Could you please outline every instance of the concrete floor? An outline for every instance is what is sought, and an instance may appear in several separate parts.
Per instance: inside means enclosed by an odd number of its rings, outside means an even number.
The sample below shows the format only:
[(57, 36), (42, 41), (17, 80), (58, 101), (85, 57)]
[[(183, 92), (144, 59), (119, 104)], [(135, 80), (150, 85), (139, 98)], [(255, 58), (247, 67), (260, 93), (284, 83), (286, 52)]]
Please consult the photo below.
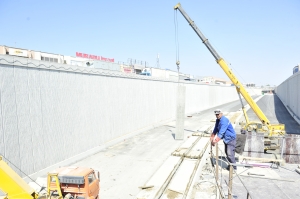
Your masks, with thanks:
[[(277, 167), (275, 166), (271, 169), (267, 169), (255, 168), (246, 170), (241, 168), (238, 168), (237, 172), (240, 176), (242, 183), (239, 178), (235, 176), (233, 180), (233, 194), (234, 198), (246, 198), (247, 194), (247, 190), (245, 189), (244, 184), (246, 186), (250, 194), (251, 198), (262, 198), (266, 199), (283, 198), (300, 198), (300, 191), (299, 187), (300, 181), (300, 175), (294, 170), (299, 166), (296, 164), (287, 164)], [(290, 115), (282, 103), (276, 95), (267, 95), (260, 99), (257, 103), (271, 123), (281, 123), (285, 124), (287, 134), (300, 134), (300, 126)], [(225, 190), (226, 195), (228, 193), (227, 189), (228, 177), (228, 171), (222, 169), (223, 180), (227, 180), (227, 182), (223, 181), (222, 186)], [(247, 111), (250, 120), (258, 120), (255, 114), (251, 109)], [(264, 176), (261, 178), (250, 177), (247, 173), (249, 172), (252, 173), (261, 173), (266, 176)], [(274, 158), (272, 151), (268, 151), (267, 154), (263, 154), (263, 157), (268, 158)], [(277, 178), (281, 180), (272, 180), (267, 178)]]
[[(295, 164), (286, 164), (282, 166), (272, 165), (272, 168), (265, 168), (255, 167), (251, 168), (237, 167), (238, 178), (234, 173), (233, 180), (233, 187), (232, 191), (233, 195), (233, 198), (247, 198), (247, 193), (249, 193), (252, 199), (261, 198), (265, 199), (300, 198), (300, 191), (299, 187), (300, 181), (300, 175), (294, 171), (299, 166)], [(219, 161), (219, 177), (224, 194), (228, 196), (228, 192), (229, 172), (225, 169), (227, 166), (226, 162), (221, 165), (222, 161)], [(222, 141), (218, 146), (222, 151), (224, 147)], [(247, 173), (258, 174), (262, 176), (252, 175)], [(239, 164), (239, 162), (236, 163)]]
[[(128, 139), (120, 143), (106, 149), (92, 156), (86, 158), (76, 163), (77, 166), (88, 166), (100, 171), (101, 179), (101, 185), (100, 198), (119, 199), (134, 199), (140, 190), (138, 186), (143, 186), (147, 181), (163, 163), (177, 147), (181, 145), (183, 141), (174, 139), (175, 127), (175, 121), (170, 123), (160, 126)], [(299, 193), (291, 190), (299, 188), (299, 181), (295, 182), (277, 182), (271, 181), (245, 177), (244, 181), (247, 182), (249, 189), (251, 193), (257, 193), (254, 198), (272, 198), (266, 196), (274, 193), (274, 198), (289, 198), (299, 198)], [(234, 112), (239, 110), (241, 106), (239, 101), (235, 101), (227, 104), (197, 113), (185, 118), (185, 130), (184, 137), (190, 136), (193, 132), (198, 130), (200, 126), (215, 118), (213, 110), (220, 107), (225, 112)], [(276, 119), (282, 121), (286, 118), (290, 120), (289, 115), (283, 115), (285, 108), (280, 106), (280, 104), (273, 95), (266, 95), (257, 103), (272, 121)], [(300, 175), (283, 168), (276, 171), (284, 178), (292, 178), (300, 179)], [(299, 126), (290, 121), (285, 124), (290, 129), (289, 125), (296, 125), (290, 128), (299, 131)], [(238, 193), (240, 189), (239, 184), (234, 182), (234, 193)], [(245, 193), (240, 193), (238, 198), (246, 198)], [(294, 169), (295, 165), (286, 165), (287, 168)], [(254, 115), (249, 110), (250, 120)], [(285, 192), (290, 192), (289, 196), (285, 197)], [(278, 194), (279, 186), (283, 191)], [(276, 117), (274, 116), (274, 110)]]
[[(126, 140), (118, 144), (108, 148), (94, 155), (80, 161), (75, 164), (75, 166), (88, 166), (100, 171), (101, 179), (101, 185), (100, 198), (119, 199), (134, 199), (140, 190), (138, 187), (143, 186), (147, 181), (163, 163), (172, 152), (184, 142), (183, 140), (174, 140), (175, 126), (175, 122), (171, 122), (161, 126), (150, 130)], [(215, 118), (213, 110), (220, 107), (225, 112), (237, 111), (240, 107), (239, 101), (237, 101), (194, 114), (193, 117), (185, 117), (185, 130), (184, 134), (186, 138), (199, 129), (199, 127)]]

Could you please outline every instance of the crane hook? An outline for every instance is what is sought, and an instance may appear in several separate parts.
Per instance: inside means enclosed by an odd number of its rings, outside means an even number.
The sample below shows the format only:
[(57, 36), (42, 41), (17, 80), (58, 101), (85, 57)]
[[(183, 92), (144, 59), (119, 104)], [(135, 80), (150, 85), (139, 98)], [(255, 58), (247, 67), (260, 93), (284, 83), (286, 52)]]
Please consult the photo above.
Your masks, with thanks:
[(178, 72), (179, 70), (180, 67), (178, 66), (180, 65), (180, 61), (178, 61), (176, 63)]

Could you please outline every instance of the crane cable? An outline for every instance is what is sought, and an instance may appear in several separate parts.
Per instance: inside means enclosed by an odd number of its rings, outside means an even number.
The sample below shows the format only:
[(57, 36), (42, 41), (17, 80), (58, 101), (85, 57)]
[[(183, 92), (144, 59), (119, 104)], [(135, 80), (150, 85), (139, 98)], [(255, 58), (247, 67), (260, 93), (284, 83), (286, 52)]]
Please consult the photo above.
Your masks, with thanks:
[(179, 58), (179, 47), (178, 32), (178, 25), (177, 14), (177, 10), (178, 9), (174, 10), (174, 18), (175, 34), (175, 38), (176, 54), (176, 62), (178, 73), (179, 76), (179, 72), (180, 66), (179, 68), (180, 63)]

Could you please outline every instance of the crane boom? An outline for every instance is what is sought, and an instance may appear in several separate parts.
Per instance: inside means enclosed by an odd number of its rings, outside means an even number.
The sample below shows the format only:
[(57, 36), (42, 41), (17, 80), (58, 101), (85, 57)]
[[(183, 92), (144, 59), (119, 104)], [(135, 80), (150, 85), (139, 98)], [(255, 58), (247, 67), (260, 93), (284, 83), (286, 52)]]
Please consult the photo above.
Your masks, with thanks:
[(284, 128), (285, 130), (284, 124), (270, 124), (270, 122), (263, 112), (262, 111), (249, 94), (246, 90), (244, 86), (242, 84), (237, 78), (232, 71), (228, 66), (224, 59), (219, 55), (209, 42), (208, 40), (198, 28), (194, 22), (188, 15), (181, 6), (179, 2), (174, 8), (175, 10), (179, 10), (180, 12), (184, 17), (199, 37), (214, 57), (216, 61), (220, 66), (232, 82), (236, 87), (237, 91), (241, 94), (248, 103), (255, 113), (260, 120), (262, 124), (268, 127), (269, 132), (269, 136), (276, 135), (283, 135), (284, 133)]

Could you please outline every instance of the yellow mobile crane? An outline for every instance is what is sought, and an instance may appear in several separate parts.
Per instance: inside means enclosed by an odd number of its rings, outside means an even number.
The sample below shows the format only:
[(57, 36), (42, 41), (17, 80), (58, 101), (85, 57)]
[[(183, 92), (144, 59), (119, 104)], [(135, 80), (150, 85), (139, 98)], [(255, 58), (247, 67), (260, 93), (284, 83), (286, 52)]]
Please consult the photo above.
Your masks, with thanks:
[[(207, 39), (198, 28), (194, 22), (187, 14), (182, 8), (179, 2), (174, 8), (175, 10), (179, 10), (181, 14), (182, 14), (189, 24), (200, 38), (204, 44), (208, 49), (214, 57), (216, 61), (220, 66), (236, 87), (238, 93), (241, 101), (240, 93), (248, 103), (255, 113), (260, 120), (260, 122), (249, 122), (248, 117), (244, 108), (242, 101), (241, 100), (242, 105), (242, 109), (245, 117), (246, 124), (241, 127), (246, 131), (256, 130), (254, 131), (259, 132), (267, 133), (268, 137), (281, 136), (285, 134), (285, 124), (270, 124), (270, 122), (263, 112), (248, 93), (242, 84), (233, 73), (224, 60), (215, 50), (212, 46)], [(271, 147), (266, 147), (265, 149), (271, 149)]]

